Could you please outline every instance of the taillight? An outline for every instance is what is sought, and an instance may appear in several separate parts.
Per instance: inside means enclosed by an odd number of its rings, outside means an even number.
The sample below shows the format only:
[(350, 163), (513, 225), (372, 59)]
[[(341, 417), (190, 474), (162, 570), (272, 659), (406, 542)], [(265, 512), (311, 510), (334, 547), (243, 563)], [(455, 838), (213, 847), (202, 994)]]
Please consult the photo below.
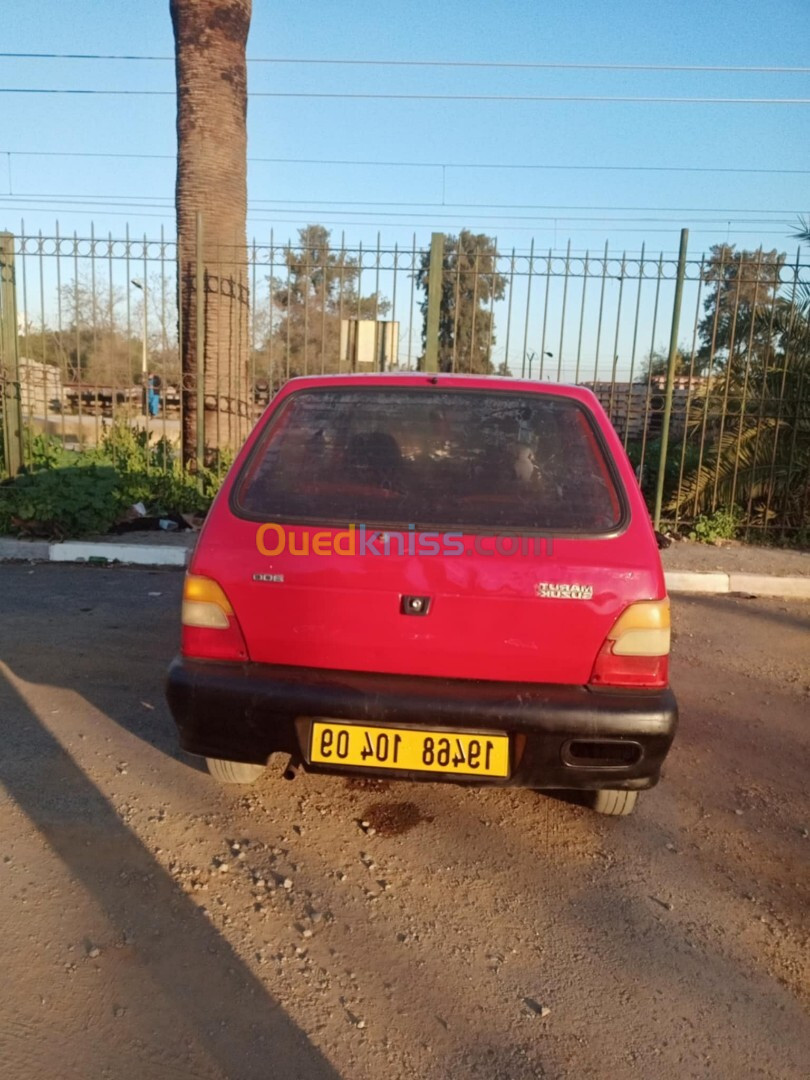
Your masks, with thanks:
[(668, 675), (670, 644), (670, 615), (669, 600), (643, 601), (632, 604), (622, 613), (610, 631), (596, 659), (590, 681), (594, 685), (662, 688), (668, 686)]
[(196, 575), (187, 575), (184, 584), (181, 620), (181, 652), (186, 656), (198, 658), (244, 661), (248, 656), (242, 632), (232, 607), (224, 591), (218, 583), (212, 579)]

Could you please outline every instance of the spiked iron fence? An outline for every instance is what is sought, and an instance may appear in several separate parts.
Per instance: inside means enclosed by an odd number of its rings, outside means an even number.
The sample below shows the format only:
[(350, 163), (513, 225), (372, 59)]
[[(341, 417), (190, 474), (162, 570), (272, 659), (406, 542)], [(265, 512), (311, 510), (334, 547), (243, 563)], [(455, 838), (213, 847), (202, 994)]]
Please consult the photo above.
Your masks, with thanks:
[[(776, 251), (742, 253), (721, 244), (702, 255), (656, 251), (575, 250), (500, 249), (486, 237), (434, 238), (432, 245), (352, 245), (312, 228), (297, 242), (253, 242), (241, 255), (246, 268), (249, 340), (240, 344), (248, 390), (245, 430), (287, 378), (306, 373), (382, 370), (475, 371), (589, 385), (601, 401), (633, 462), (652, 510), (658, 498), (661, 523), (680, 528), (721, 509), (731, 512), (746, 536), (806, 538), (810, 529), (810, 266), (800, 251), (790, 260)], [(57, 227), (51, 235), (5, 234), (0, 253), (2, 275), (0, 369), (5, 473), (31, 464), (43, 438), (75, 450), (96, 446), (112, 423), (126, 424), (171, 447), (180, 443), (183, 410), (202, 401), (194, 373), (181, 371), (183, 326), (179, 325), (175, 240), (166, 238), (61, 235)], [(201, 345), (214, 404), (234, 393), (224, 385), (232, 376), (219, 334), (215, 352)], [(206, 294), (217, 277), (216, 259), (198, 270), (199, 280), (184, 285)]]

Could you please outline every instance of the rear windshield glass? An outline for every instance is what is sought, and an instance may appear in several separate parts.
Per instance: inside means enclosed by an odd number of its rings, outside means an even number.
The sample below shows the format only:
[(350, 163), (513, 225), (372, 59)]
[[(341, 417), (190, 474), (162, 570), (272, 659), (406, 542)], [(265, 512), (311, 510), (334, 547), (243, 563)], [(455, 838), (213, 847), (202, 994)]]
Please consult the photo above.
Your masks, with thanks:
[(592, 534), (615, 530), (623, 515), (614, 480), (586, 409), (568, 398), (530, 393), (339, 387), (334, 389), (305, 389), (292, 394), (272, 420), (242, 472), (235, 490), (234, 509), (243, 515), (261, 520), (374, 525), (413, 525), (417, 528), (522, 530)]

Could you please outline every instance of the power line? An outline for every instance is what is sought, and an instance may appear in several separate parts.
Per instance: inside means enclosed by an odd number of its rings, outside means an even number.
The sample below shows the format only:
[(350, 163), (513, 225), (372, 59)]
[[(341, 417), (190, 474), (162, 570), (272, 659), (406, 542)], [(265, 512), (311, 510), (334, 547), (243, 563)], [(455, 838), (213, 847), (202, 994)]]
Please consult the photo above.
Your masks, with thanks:
[[(608, 165), (594, 164), (538, 163), (491, 163), (477, 162), (405, 161), (263, 157), (248, 156), (248, 163), (372, 167), (468, 169), (491, 170), (530, 170), (646, 172), (705, 173), (780, 175), (810, 175), (810, 169), (786, 168), (760, 168), (713, 166)], [(176, 154), (160, 154), (111, 152), (48, 151), (25, 151), (0, 149), (0, 155), (26, 157), (62, 157), (152, 160), (176, 160)]]
[[(383, 200), (376, 201), (364, 200), (275, 199), (250, 199), (251, 205), (264, 205), (272, 208), (288, 206), (305, 206), (315, 210), (321, 207), (338, 208), (345, 214), (365, 213), (345, 208), (349, 207), (366, 206), (375, 208), (402, 207), (410, 209), (425, 208), (431, 211), (459, 209), (466, 210), (524, 210), (567, 211), (591, 213), (600, 211), (630, 213), (742, 214), (795, 215), (804, 212), (793, 208), (773, 208), (708, 207), (613, 205), (481, 203)], [(169, 202), (174, 206), (174, 201), (165, 195), (84, 193), (56, 192), (17, 192), (0, 196), (7, 199), (14, 198), (95, 201), (107, 200), (135, 204), (139, 202)]]
[[(597, 229), (592, 226), (566, 226), (565, 233), (586, 233), (603, 232), (613, 234), (648, 234), (658, 233), (671, 236), (675, 234), (681, 221), (671, 222), (667, 228), (625, 227), (608, 224), (602, 229)], [(398, 231), (429, 228), (425, 222), (390, 222), (379, 220), (368, 222), (347, 221), (333, 218), (319, 218), (319, 224), (334, 226), (352, 226), (372, 230), (382, 227)], [(174, 215), (170, 212), (162, 213), (133, 210), (128, 211), (99, 208), (105, 217), (156, 219), (166, 221)], [(285, 219), (262, 217), (248, 212), (247, 220), (254, 223), (273, 225), (292, 225), (308, 223), (308, 219), (300, 216)], [(550, 233), (557, 230), (551, 225), (540, 226), (508, 225), (508, 232), (537, 233)], [(23, 206), (15, 205), (12, 209), (25, 212), (58, 212), (67, 209), (63, 206)], [(734, 229), (734, 235), (762, 236), (762, 229)], [(695, 234), (718, 235), (718, 227), (703, 228), (699, 226), (690, 230)], [(506, 226), (483, 222), (474, 222), (476, 227), (493, 231)], [(96, 240), (102, 242), (107, 238), (97, 235)], [(559, 223), (563, 219), (548, 219)]]
[[(337, 219), (317, 213), (317, 221), (321, 224), (341, 224), (368, 229), (382, 223), (387, 227), (404, 226), (426, 228), (442, 222), (457, 228), (459, 224), (478, 228), (534, 231), (559, 227), (572, 231), (577, 226), (587, 226), (579, 231), (600, 231), (605, 228), (615, 231), (644, 231), (651, 225), (665, 225), (674, 230), (686, 222), (693, 226), (716, 233), (733, 225), (738, 232), (741, 226), (759, 226), (758, 230), (744, 230), (761, 233), (763, 228), (782, 225), (787, 230), (788, 223), (767, 219), (751, 219), (668, 217), (615, 217), (604, 215), (594, 217), (563, 215), (486, 215), (478, 216), (449, 214), (397, 213), (388, 211), (382, 215), (392, 220), (383, 222), (375, 215), (370, 221)], [(174, 208), (172, 203), (111, 202), (101, 205), (94, 201), (60, 200), (55, 204), (32, 199), (36, 206), (22, 206), (14, 200), (7, 209), (21, 210), (77, 212), (92, 210), (116, 216), (139, 216), (165, 218), (172, 216)], [(314, 216), (294, 210), (265, 207), (257, 211), (263, 214), (273, 213), (273, 217), (257, 218), (257, 212), (248, 213), (250, 219), (280, 224), (311, 223)], [(347, 214), (339, 208), (332, 213)], [(532, 222), (527, 227), (519, 222)], [(0, 197), (0, 205), (7, 198)], [(164, 213), (153, 213), (162, 209)], [(632, 228), (641, 225), (645, 228)]]
[[(331, 58), (247, 57), (247, 63), (326, 66), (423, 67), (522, 70), (580, 70), (663, 72), (728, 73), (805, 74), (810, 74), (810, 68), (798, 66), (635, 64), (596, 63), (422, 60)], [(21, 59), (129, 61), (174, 62), (174, 55), (0, 52), (0, 58)]]
[[(253, 98), (335, 100), (445, 101), (579, 103), (630, 104), (711, 104), (734, 105), (809, 105), (810, 98), (675, 97), (661, 96), (554, 95), (513, 95), (397, 93), (280, 91), (252, 91), (247, 96)], [(0, 87), (0, 93), (16, 94), (89, 96), (122, 96), (175, 97), (175, 90), (54, 88)]]
[[(685, 221), (695, 225), (712, 226), (714, 232), (729, 226), (746, 225), (771, 226), (787, 223), (769, 220), (747, 219), (700, 219), (656, 217), (636, 217), (618, 218), (607, 216), (588, 217), (559, 215), (553, 216), (520, 215), (512, 216), (488, 215), (484, 222), (487, 228), (512, 228), (514, 222), (530, 222), (548, 228), (556, 224), (568, 228), (570, 224), (585, 224), (592, 228), (597, 225), (668, 225), (673, 229), (682, 226)], [(131, 211), (164, 209), (170, 216), (175, 208), (169, 204), (110, 203), (105, 205), (61, 202), (57, 205), (38, 205), (27, 209), (44, 210), (82, 211), (95, 209), (103, 214), (115, 209)], [(481, 226), (483, 221), (474, 217), (451, 214), (401, 214), (389, 212), (383, 216), (398, 220), (387, 224), (406, 224), (426, 227), (435, 221)], [(259, 209), (262, 214), (273, 213), (273, 217), (262, 220), (284, 223), (304, 221), (312, 224), (312, 216), (290, 210), (275, 210), (271, 207)], [(379, 220), (375, 214), (371, 221), (355, 220), (344, 222), (357, 227), (371, 227)], [(317, 220), (318, 224), (334, 220), (319, 214)], [(24, 209), (14, 202), (8, 209)], [(339, 209), (333, 212), (341, 214), (346, 212)], [(146, 215), (163, 217), (167, 215)]]
[(382, 201), (362, 200), (278, 199), (268, 200), (250, 200), (256, 203), (264, 203), (272, 205), (294, 205), (335, 207), (362, 206), (380, 207), (399, 206), (412, 208), (423, 207), (434, 209), (495, 209), (596, 211), (698, 213), (711, 213), (770, 214), (774, 215), (797, 214), (803, 212), (795, 209), (738, 208), (712, 207), (661, 207), (558, 204), (527, 204), (440, 202), (410, 202), (398, 200), (386, 200)]

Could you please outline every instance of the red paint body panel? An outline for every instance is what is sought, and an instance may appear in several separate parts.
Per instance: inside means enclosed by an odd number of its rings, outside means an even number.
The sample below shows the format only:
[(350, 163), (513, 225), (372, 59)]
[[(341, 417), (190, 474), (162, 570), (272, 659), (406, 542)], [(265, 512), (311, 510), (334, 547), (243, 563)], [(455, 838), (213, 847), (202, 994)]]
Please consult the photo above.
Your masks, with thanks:
[[(652, 527), (630, 463), (605, 413), (588, 389), (508, 379), (467, 376), (383, 375), (309, 377), (289, 381), (272, 402), (244, 446), (211, 510), (193, 556), (191, 573), (212, 577), (224, 588), (236, 613), (251, 661), (273, 664), (451, 678), (582, 685), (588, 682), (597, 654), (615, 620), (631, 602), (664, 598), (665, 583)], [(236, 477), (275, 410), (296, 390), (318, 386), (367, 386), (442, 389), (486, 390), (492, 393), (527, 392), (573, 398), (590, 410), (613, 458), (629, 510), (629, 524), (619, 535), (601, 538), (553, 539), (553, 554), (541, 554), (387, 555), (262, 555), (256, 544), (257, 523), (234, 516), (229, 501)], [(537, 596), (539, 583), (592, 585), (592, 599), (550, 599)], [(399, 607), (403, 594), (430, 597), (430, 611), (424, 616), (403, 616)], [(319, 527), (289, 526), (295, 537), (327, 531)], [(283, 582), (256, 582), (253, 574), (283, 575)], [(464, 548), (470, 552), (474, 537), (464, 536)]]

